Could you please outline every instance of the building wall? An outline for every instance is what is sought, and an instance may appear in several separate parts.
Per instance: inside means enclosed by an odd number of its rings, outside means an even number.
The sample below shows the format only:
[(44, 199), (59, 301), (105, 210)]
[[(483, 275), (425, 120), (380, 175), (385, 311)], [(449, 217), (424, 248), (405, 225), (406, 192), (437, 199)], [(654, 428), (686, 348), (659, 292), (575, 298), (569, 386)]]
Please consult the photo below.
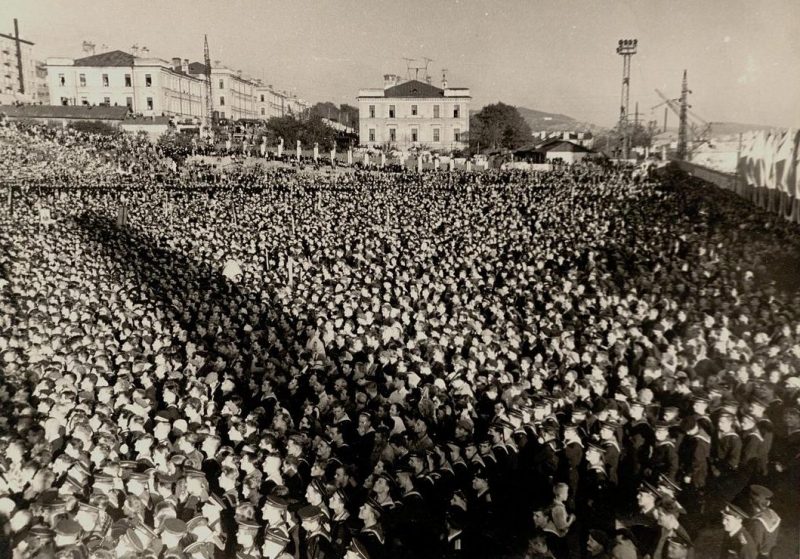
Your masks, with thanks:
[[(359, 96), (359, 141), (361, 145), (376, 147), (388, 146), (403, 149), (418, 146), (424, 146), (434, 149), (447, 151), (466, 148), (469, 125), (469, 97), (402, 98), (365, 97)], [(395, 108), (394, 118), (389, 116), (391, 105)], [(417, 108), (417, 115), (411, 114), (414, 104)], [(458, 118), (454, 117), (454, 109), (458, 106)], [(439, 117), (435, 117), (435, 109), (438, 105)], [(413, 130), (417, 131), (417, 140), (413, 139)], [(394, 140), (392, 140), (391, 130), (395, 130)], [(370, 107), (374, 107), (374, 117), (371, 112)], [(437, 139), (435, 130), (439, 130)]]
[(52, 104), (129, 106), (132, 111), (147, 116), (173, 116), (202, 118), (204, 114), (203, 82), (199, 79), (175, 72), (164, 63), (137, 60), (133, 67), (82, 67), (69, 65), (64, 62), (48, 61), (48, 87)]
[(20, 43), (23, 70), (24, 94), (20, 94), (19, 74), (17, 60), (16, 44), (13, 38), (0, 36), (0, 102), (8, 104), (17, 101), (29, 103), (38, 101), (38, 96), (36, 64), (32, 54), (32, 45), (25, 43)]
[(211, 73), (213, 102), (214, 110), (218, 112), (220, 117), (235, 120), (244, 118), (251, 119), (260, 118), (257, 112), (256, 103), (256, 86), (255, 82), (243, 78), (233, 71), (227, 68), (213, 68)]

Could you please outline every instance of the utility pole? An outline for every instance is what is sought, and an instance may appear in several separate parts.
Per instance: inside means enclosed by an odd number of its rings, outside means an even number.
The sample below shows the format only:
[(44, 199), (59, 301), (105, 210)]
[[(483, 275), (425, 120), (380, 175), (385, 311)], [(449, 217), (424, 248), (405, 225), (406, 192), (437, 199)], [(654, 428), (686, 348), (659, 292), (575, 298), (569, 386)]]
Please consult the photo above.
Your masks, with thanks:
[(688, 118), (687, 114), (690, 107), (688, 103), (688, 96), (691, 92), (688, 88), (687, 71), (684, 69), (680, 101), (678, 142), (677, 151), (677, 156), (678, 160), (685, 160), (687, 155)]
[(206, 81), (205, 85), (206, 95), (206, 119), (210, 131), (213, 121), (213, 96), (211, 78), (211, 62), (207, 35), (204, 35), (204, 53), (205, 75)]
[(627, 160), (629, 156), (630, 140), (630, 133), (628, 125), (630, 72), (631, 58), (637, 52), (638, 39), (620, 39), (616, 52), (623, 57), (623, 71), (622, 86), (620, 108), (620, 130), (623, 136), (623, 158)]
[(19, 83), (19, 93), (23, 94), (25, 93), (24, 76), (21, 45), (19, 34), (18, 20), (14, 17), (14, 38), (16, 49), (17, 66)]

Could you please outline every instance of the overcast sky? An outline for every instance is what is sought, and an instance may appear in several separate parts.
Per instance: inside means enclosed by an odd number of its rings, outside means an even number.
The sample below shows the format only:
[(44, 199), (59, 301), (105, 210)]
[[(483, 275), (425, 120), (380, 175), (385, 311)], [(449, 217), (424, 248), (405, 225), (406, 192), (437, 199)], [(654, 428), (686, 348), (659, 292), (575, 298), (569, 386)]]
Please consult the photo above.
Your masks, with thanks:
[(151, 54), (166, 59), (176, 56), (202, 61), (204, 32), (208, 34), (212, 58), (314, 102), (323, 100), (354, 104), (358, 88), (382, 86), (382, 74), (391, 72), (406, 76), (405, 57), (434, 59), (430, 66), (435, 85), (440, 85), (442, 68), (447, 68), (449, 85), (472, 88), (473, 108), (497, 101), (562, 114), (608, 127), (618, 118), (622, 62), (615, 50), (619, 38), (638, 38), (639, 52), (633, 59), (631, 78), (631, 113), (637, 100), (644, 120), (663, 118), (663, 109), (650, 110), (659, 101), (654, 88), (677, 98), (683, 69), (688, 69), (693, 111), (707, 120), (800, 127), (800, 0), (391, 0), (281, 0), (1, 0), (0, 31), (11, 32), (14, 17), (19, 18), (22, 37), (35, 42), (35, 57), (82, 56), (82, 40), (127, 51), (135, 43), (149, 47)]

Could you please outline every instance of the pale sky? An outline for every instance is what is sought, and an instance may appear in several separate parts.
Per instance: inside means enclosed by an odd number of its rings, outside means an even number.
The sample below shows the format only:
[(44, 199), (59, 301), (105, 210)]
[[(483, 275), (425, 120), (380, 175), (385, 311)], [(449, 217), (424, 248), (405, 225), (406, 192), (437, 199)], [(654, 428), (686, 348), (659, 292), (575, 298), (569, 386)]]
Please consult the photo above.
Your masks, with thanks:
[(679, 95), (682, 70), (688, 69), (693, 111), (707, 120), (799, 127), (800, 115), (800, 0), (357, 0), (168, 0), (1, 0), (0, 31), (9, 33), (17, 16), (23, 38), (33, 41), (36, 58), (82, 56), (82, 40), (126, 51), (135, 43), (149, 47), (151, 55), (169, 60), (175, 56), (202, 61), (204, 33), (208, 33), (212, 58), (309, 100), (355, 104), (358, 88), (381, 87), (383, 73), (407, 74), (404, 58), (433, 58), (430, 67), (434, 85), (441, 85), (441, 68), (447, 68), (449, 85), (472, 88), (473, 110), (495, 101), (562, 114), (608, 127), (618, 119), (622, 63), (615, 51), (619, 38), (638, 38), (640, 51), (633, 58), (631, 77), (631, 113), (637, 100), (642, 120), (663, 120), (663, 108), (650, 111), (660, 101), (653, 89), (658, 88), (672, 98)]

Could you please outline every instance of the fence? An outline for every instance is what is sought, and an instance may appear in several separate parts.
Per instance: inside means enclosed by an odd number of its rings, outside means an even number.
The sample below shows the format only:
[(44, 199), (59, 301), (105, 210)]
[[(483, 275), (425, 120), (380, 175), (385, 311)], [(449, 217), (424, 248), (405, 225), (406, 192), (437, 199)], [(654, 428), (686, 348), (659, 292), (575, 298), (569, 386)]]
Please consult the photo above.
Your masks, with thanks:
[(678, 162), (679, 167), (693, 175), (724, 189), (732, 191), (749, 200), (757, 206), (770, 212), (775, 213), (792, 222), (800, 223), (800, 159), (798, 151), (800, 147), (800, 131), (789, 131), (783, 132), (761, 132), (754, 134), (738, 159), (737, 172), (734, 174), (717, 171), (688, 162)]

